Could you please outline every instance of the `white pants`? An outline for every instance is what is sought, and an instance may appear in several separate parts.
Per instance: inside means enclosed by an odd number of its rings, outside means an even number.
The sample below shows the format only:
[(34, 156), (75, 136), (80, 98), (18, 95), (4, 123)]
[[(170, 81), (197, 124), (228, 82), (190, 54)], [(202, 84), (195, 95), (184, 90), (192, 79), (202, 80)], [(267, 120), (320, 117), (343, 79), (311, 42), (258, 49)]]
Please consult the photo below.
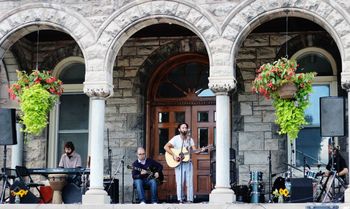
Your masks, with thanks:
[(187, 193), (187, 201), (193, 201), (193, 169), (192, 162), (187, 162), (189, 163), (183, 163), (179, 165), (179, 166), (175, 168), (176, 183), (177, 189), (177, 197), (178, 201), (182, 201), (183, 197), (182, 199), (181, 196), (184, 197), (184, 187), (182, 189), (181, 184), (181, 165), (182, 167), (182, 185), (184, 186), (184, 181), (186, 181), (186, 183), (187, 189), (186, 187)]

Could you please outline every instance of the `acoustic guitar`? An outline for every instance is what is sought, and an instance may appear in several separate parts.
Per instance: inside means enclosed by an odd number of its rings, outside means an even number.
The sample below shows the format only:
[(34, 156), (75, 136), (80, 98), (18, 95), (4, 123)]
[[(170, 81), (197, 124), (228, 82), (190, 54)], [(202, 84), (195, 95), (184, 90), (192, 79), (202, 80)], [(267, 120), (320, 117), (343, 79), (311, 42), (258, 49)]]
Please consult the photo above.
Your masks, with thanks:
[[(147, 177), (147, 179), (156, 179), (156, 180), (158, 184), (162, 184), (164, 180), (164, 176), (162, 172), (162, 170), (158, 170), (152, 167), (148, 168), (149, 169), (144, 169), (130, 165), (127, 165), (127, 168), (132, 170), (136, 170), (142, 172), (142, 171), (146, 171)], [(157, 171), (159, 175), (157, 179), (154, 175)]]
[[(213, 148), (213, 145), (209, 145), (204, 147), (203, 147), (200, 149), (190, 151), (185, 147), (182, 148), (182, 153), (180, 149), (171, 148), (171, 150), (178, 158), (182, 158), (182, 162), (188, 162), (190, 159), (190, 155), (191, 153), (195, 153), (199, 151), (200, 150), (207, 150)], [(174, 168), (178, 166), (181, 162), (181, 160), (176, 161), (170, 153), (166, 152), (165, 153), (165, 159), (167, 163), (168, 166)], [(183, 156), (180, 156), (181, 155)]]

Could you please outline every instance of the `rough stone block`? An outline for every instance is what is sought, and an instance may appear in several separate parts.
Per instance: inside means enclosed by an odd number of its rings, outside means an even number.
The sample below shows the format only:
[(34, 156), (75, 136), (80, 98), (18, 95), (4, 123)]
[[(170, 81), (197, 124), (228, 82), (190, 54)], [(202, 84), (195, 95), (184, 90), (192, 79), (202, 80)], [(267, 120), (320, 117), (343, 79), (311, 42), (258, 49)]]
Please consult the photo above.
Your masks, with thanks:
[(240, 132), (239, 135), (239, 149), (240, 151), (249, 150), (264, 150), (264, 132)]
[(252, 115), (252, 104), (248, 102), (241, 102), (240, 105), (240, 114), (243, 115)]
[(269, 36), (263, 35), (265, 36), (253, 35), (249, 35), (245, 41), (244, 42), (244, 46), (250, 46), (254, 47), (261, 46), (268, 46), (269, 44)]
[(271, 131), (271, 124), (267, 123), (245, 123), (244, 126), (244, 130), (248, 132), (251, 131), (255, 131), (253, 132), (260, 131)]
[(244, 158), (245, 164), (253, 164), (257, 165), (262, 164), (267, 164), (268, 162), (268, 151), (247, 151), (246, 153), (245, 151), (245, 156)]
[(275, 58), (276, 56), (276, 48), (272, 47), (260, 47), (262, 48), (257, 48), (257, 57), (258, 59), (267, 58)]

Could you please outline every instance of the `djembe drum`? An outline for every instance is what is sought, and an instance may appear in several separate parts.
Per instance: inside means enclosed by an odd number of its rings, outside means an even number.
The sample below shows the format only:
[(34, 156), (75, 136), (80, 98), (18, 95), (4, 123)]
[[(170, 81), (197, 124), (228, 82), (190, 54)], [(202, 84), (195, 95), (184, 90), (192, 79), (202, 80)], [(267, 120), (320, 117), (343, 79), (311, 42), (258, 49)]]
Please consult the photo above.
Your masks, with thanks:
[(49, 183), (54, 192), (53, 193), (52, 204), (62, 204), (62, 190), (66, 184), (66, 180), (67, 176), (66, 174), (49, 174), (48, 177)]

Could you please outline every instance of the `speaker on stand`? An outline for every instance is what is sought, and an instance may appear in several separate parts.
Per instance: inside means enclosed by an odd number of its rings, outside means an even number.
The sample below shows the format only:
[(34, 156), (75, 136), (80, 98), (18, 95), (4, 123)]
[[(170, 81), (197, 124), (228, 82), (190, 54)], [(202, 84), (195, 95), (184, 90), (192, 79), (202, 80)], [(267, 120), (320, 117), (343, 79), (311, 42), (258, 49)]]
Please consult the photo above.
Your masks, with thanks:
[(3, 154), (4, 152), (3, 159), (3, 167), (1, 177), (3, 182), (2, 186), (0, 199), (0, 203), (4, 203), (5, 199), (5, 190), (11, 186), (9, 183), (6, 169), (7, 153), (7, 145), (12, 145), (17, 144), (16, 125), (16, 120), (15, 109), (8, 109), (0, 108), (0, 145), (4, 145)]
[(329, 137), (344, 136), (345, 134), (345, 105), (344, 98), (342, 97), (328, 96), (330, 97), (321, 97), (320, 100), (320, 120), (321, 136), (324, 137)]

